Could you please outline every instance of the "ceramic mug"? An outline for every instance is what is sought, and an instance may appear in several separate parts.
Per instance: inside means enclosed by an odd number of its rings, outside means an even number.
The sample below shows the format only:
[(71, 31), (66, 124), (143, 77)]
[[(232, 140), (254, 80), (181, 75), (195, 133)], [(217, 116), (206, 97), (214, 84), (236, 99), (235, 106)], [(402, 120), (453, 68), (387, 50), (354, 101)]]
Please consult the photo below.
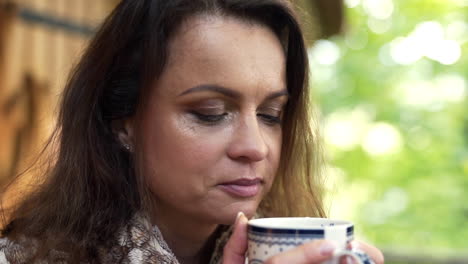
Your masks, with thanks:
[(337, 245), (333, 258), (330, 260), (323, 263), (325, 264), (338, 264), (341, 257), (347, 256), (353, 258), (357, 264), (363, 263), (359, 257), (352, 251), (346, 249), (347, 243), (354, 239), (354, 226), (351, 222), (338, 220), (332, 220), (324, 218), (294, 217), (283, 217), (279, 218), (261, 218), (248, 221), (248, 264), (260, 264), (272, 256), (282, 252), (293, 248), (312, 240), (321, 239), (334, 241)]

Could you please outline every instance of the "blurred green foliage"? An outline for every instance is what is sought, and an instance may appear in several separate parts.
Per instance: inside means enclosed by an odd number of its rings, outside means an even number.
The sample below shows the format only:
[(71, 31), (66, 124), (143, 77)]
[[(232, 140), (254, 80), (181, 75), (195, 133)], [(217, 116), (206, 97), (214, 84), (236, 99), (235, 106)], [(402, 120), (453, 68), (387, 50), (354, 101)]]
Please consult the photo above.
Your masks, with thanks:
[(323, 131), (329, 162), (328, 174), (329, 202), (331, 206), (331, 217), (352, 219), (356, 223), (358, 235), (383, 248), (403, 248), (415, 251), (439, 249), (451, 251), (460, 251), (468, 249), (468, 81), (468, 0), (347, 0), (346, 5), (347, 26), (343, 35), (330, 40), (318, 41), (310, 51), (313, 90), (322, 113)]

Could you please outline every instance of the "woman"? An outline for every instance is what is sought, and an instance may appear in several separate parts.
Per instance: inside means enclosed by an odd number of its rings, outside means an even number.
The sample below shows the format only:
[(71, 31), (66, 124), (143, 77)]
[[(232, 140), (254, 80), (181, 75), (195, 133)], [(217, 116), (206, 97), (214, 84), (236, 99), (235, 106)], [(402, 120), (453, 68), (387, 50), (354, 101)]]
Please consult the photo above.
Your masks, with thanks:
[[(246, 218), (258, 214), (264, 216), (288, 216), (297, 215), (324, 216), (320, 197), (319, 162), (315, 135), (309, 125), (306, 51), (300, 29), (291, 11), (285, 2), (277, 0), (123, 0), (107, 19), (77, 66), (65, 89), (55, 137), (58, 143), (55, 161), (48, 172), (46, 180), (13, 211), (10, 224), (3, 230), (0, 259), (8, 263), (232, 263), (243, 263), (246, 249)], [(317, 241), (276, 257), (274, 263), (318, 263), (331, 257), (334, 246), (325, 241)], [(381, 264), (380, 251), (365, 245), (364, 249)], [(232, 236), (230, 228), (238, 215)]]

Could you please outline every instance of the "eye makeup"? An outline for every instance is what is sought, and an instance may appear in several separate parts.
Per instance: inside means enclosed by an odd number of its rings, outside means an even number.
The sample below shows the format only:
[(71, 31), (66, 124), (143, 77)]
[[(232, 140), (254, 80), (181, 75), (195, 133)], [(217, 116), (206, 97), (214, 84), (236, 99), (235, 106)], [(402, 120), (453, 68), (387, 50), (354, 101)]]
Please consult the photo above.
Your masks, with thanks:
[(197, 122), (208, 125), (215, 125), (219, 123), (228, 117), (229, 113), (228, 114), (227, 104), (224, 100), (220, 99), (206, 99), (208, 100), (203, 100), (190, 104), (188, 112), (189, 112), (191, 116), (195, 118)]
[[(190, 102), (186, 103), (185, 112), (189, 113), (191, 117), (197, 122), (203, 125), (213, 126), (220, 124), (238, 112), (243, 112), (241, 102), (235, 101), (231, 98), (224, 98), (224, 96), (208, 97), (202, 96), (201, 98), (199, 93), (196, 99)], [(287, 97), (280, 96), (272, 98), (268, 98), (261, 104), (255, 108), (255, 114), (260, 122), (264, 123), (266, 125), (271, 126), (280, 125), (282, 122), (283, 109), (287, 101)]]

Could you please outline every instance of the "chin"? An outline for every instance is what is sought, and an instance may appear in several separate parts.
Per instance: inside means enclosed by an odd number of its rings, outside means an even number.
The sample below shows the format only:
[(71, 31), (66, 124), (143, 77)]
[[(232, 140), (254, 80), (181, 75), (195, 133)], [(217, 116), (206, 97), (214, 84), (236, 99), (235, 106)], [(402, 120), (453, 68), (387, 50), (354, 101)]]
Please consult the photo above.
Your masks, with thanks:
[(258, 208), (258, 203), (256, 202), (249, 202), (245, 203), (241, 203), (234, 205), (236, 206), (231, 206), (225, 210), (219, 210), (221, 211), (219, 215), (217, 215), (219, 225), (220, 224), (227, 225), (231, 225), (235, 222), (237, 215), (239, 212), (243, 212), (248, 219), (250, 219), (254, 216), (255, 216), (257, 208)]

